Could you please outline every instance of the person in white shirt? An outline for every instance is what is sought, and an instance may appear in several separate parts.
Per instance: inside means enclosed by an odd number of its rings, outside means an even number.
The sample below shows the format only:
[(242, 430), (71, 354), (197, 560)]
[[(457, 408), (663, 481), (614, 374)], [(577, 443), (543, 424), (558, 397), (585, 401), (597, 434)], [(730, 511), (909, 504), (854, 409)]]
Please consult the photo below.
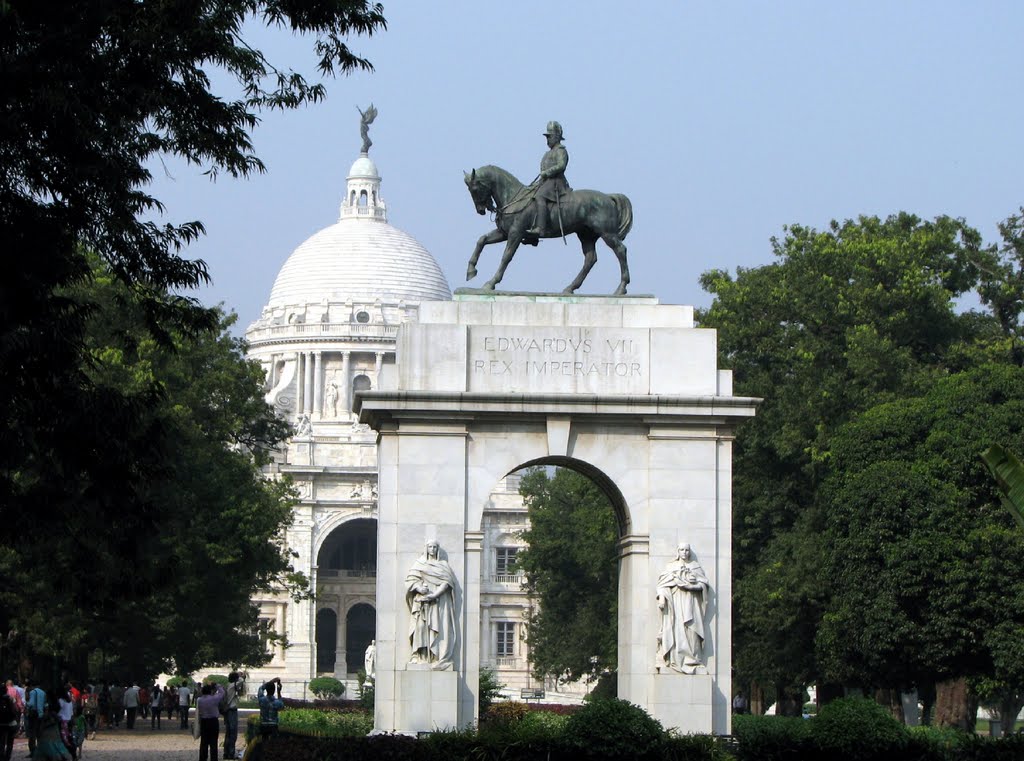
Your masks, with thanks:
[(139, 693), (140, 689), (136, 683), (132, 682), (130, 687), (125, 690), (124, 697), (124, 703), (126, 711), (126, 727), (129, 731), (134, 729), (136, 716), (139, 708)]
[(178, 690), (178, 699), (180, 723), (180, 728), (184, 729), (188, 728), (188, 709), (191, 698), (191, 691), (187, 685), (182, 685)]

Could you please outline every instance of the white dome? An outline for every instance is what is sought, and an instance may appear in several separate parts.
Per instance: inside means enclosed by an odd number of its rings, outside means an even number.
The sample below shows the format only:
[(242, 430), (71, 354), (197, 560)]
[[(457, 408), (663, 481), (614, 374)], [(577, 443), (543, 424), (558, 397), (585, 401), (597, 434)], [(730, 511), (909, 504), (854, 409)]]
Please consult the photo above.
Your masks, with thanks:
[(439, 266), (430, 253), (411, 236), (380, 220), (344, 219), (315, 234), (295, 249), (278, 274), (268, 302), (269, 307), (321, 303), (325, 298), (332, 303), (349, 299), (422, 302), (452, 299), (450, 288)]
[(380, 179), (378, 171), (374, 163), (367, 154), (360, 154), (350, 168), (348, 176), (350, 179), (355, 178), (369, 178)]

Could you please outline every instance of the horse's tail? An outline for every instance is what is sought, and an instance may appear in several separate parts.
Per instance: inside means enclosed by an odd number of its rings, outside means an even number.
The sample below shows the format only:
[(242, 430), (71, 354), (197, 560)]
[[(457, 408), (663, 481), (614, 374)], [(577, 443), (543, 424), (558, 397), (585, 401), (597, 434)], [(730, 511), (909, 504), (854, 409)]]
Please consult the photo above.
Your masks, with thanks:
[(620, 239), (625, 238), (633, 224), (633, 214), (632, 205), (627, 196), (620, 194), (608, 194), (613, 201), (618, 212), (619, 220), (619, 226), (618, 235)]

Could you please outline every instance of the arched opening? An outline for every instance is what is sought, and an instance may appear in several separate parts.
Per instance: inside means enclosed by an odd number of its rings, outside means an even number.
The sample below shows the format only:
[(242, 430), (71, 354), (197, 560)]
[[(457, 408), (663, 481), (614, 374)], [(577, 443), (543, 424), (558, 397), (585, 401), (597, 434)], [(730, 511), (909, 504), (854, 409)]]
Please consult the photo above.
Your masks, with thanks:
[(333, 674), (335, 668), (337, 641), (337, 614), (333, 609), (323, 608), (317, 611), (316, 620), (316, 669), (318, 673), (328, 672)]
[(354, 393), (363, 390), (370, 390), (372, 385), (369, 377), (364, 374), (358, 374), (353, 380), (352, 387), (353, 391), (353, 399), (354, 397)]
[(356, 202), (356, 194), (355, 190), (352, 190), (350, 194), (350, 198), (349, 203), (350, 206), (355, 206)]
[(513, 690), (531, 688), (583, 697), (600, 683), (614, 686), (617, 657), (619, 541), (630, 521), (620, 492), (608, 478), (591, 466), (564, 457), (529, 462), (506, 476), (494, 488), (482, 513), (483, 553), (481, 565), (481, 668), (493, 670), (498, 682)]
[(352, 578), (373, 578), (376, 574), (377, 538), (377, 521), (372, 519), (356, 519), (344, 523), (332, 531), (322, 544), (317, 557), (318, 575), (322, 580), (345, 577)]
[(376, 625), (376, 611), (370, 604), (360, 603), (351, 608), (346, 617), (346, 670), (348, 674), (354, 674), (364, 667), (364, 658), (366, 650), (371, 641), (375, 639)]
[(361, 190), (359, 196), (359, 203), (358, 201), (360, 207), (366, 207), (368, 204), (368, 195), (366, 190)]

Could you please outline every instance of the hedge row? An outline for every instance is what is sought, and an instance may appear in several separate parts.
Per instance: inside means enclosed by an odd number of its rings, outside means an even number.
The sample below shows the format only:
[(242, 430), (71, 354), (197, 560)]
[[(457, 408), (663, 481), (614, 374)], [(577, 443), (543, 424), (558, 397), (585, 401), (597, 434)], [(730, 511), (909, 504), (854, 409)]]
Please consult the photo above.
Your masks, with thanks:
[(282, 720), (282, 736), (272, 738), (254, 754), (254, 761), (410, 761), (535, 761), (542, 758), (551, 761), (727, 761), (820, 761), (1010, 761), (1024, 758), (1024, 734), (992, 740), (954, 731), (925, 728), (907, 729), (876, 704), (865, 700), (841, 700), (825, 706), (817, 717), (808, 720), (777, 717), (734, 717), (734, 737), (727, 739), (702, 735), (680, 736), (668, 732), (640, 708), (619, 700), (593, 702), (569, 717), (540, 712), (509, 712), (475, 730), (436, 732), (420, 740), (398, 735), (357, 736), (354, 724), (346, 728), (354, 733), (347, 738), (287, 734)]

